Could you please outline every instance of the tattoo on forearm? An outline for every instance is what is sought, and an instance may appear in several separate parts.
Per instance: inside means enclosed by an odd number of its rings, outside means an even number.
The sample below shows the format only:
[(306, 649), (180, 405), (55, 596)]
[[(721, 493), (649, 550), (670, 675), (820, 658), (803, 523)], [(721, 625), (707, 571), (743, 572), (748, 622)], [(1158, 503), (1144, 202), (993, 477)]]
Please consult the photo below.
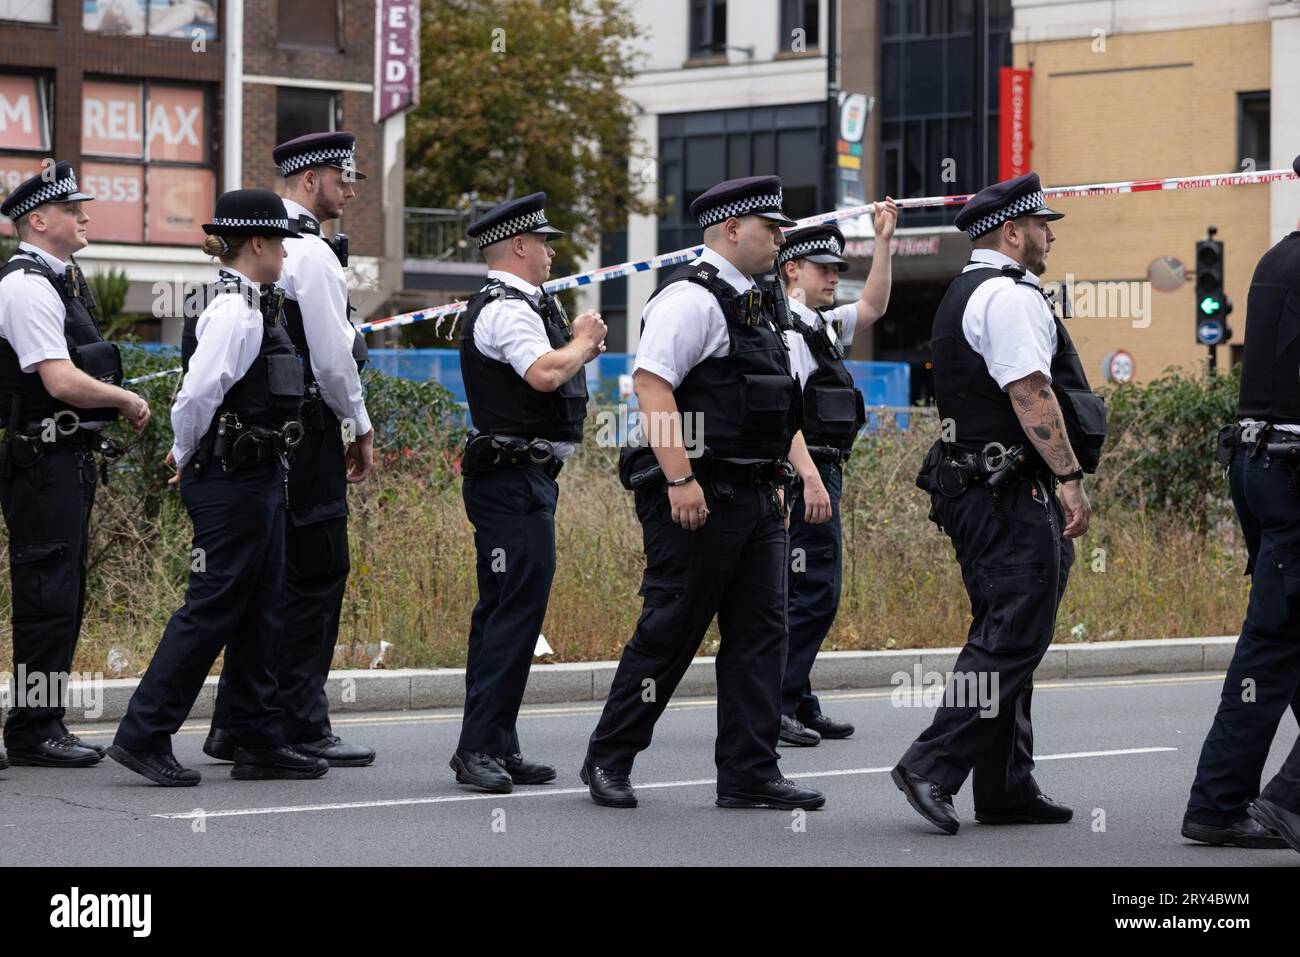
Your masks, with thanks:
[(1070, 443), (1059, 405), (1042, 373), (1036, 373), (1009, 385), (1008, 392), (1019, 420), (1027, 436), (1049, 467), (1058, 475), (1074, 471), (1078, 464)]

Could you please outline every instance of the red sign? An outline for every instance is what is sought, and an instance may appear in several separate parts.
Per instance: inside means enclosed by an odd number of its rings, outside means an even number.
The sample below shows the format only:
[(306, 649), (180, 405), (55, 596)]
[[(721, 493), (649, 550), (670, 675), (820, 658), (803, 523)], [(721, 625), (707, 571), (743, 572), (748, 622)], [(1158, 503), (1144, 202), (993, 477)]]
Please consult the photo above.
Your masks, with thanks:
[(143, 112), (143, 86), (139, 83), (120, 83), (89, 81), (83, 84), (82, 151), (90, 155), (140, 158), (144, 157)]
[(149, 201), (148, 230), (149, 242), (197, 246), (203, 239), (202, 223), (210, 221), (213, 213), (214, 173), (208, 169), (154, 166), (148, 170), (148, 195)]
[(138, 165), (84, 161), (78, 183), (82, 190), (95, 198), (95, 202), (86, 205), (86, 211), (90, 218), (87, 228), (87, 237), (91, 242), (110, 241), (139, 243), (144, 241), (144, 211), (143, 168)]
[(1003, 67), (1000, 70), (1000, 147), (999, 180), (1006, 180), (1028, 172), (1032, 169), (1031, 150), (1031, 83), (1032, 71)]
[(420, 19), (419, 0), (375, 0), (375, 45), (374, 122), (378, 123), (399, 112), (412, 108), (418, 101), (419, 67), (419, 27)]
[(30, 76), (0, 76), (0, 148), (24, 150), (43, 150), (48, 148), (45, 104), (37, 78)]

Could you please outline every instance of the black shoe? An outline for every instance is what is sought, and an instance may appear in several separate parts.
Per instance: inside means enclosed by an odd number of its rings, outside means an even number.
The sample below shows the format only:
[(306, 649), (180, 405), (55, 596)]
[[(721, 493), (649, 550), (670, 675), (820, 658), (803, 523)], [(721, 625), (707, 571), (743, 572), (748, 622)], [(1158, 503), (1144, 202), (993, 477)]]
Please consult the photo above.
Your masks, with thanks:
[(1247, 813), (1256, 821), (1275, 832), (1295, 851), (1300, 852), (1300, 814), (1286, 809), (1267, 799), (1260, 797), (1247, 806)]
[(326, 760), (300, 753), (287, 744), (269, 748), (250, 748), (240, 747), (236, 749), (235, 763), (230, 775), (233, 779), (243, 780), (292, 779), (314, 779), (325, 775), (330, 767)]
[(331, 735), (315, 741), (294, 744), (293, 748), (300, 753), (313, 757), (325, 759), (331, 767), (363, 767), (374, 763), (376, 755), (374, 750), (364, 746), (342, 742), (338, 736)]
[(585, 760), (579, 775), (582, 782), (588, 786), (593, 801), (600, 806), (619, 808), (636, 808), (638, 802), (628, 774), (592, 765)]
[(456, 781), (491, 793), (509, 793), (514, 789), (511, 777), (502, 764), (502, 759), (480, 752), (458, 749), (449, 762), (450, 766), (455, 772)]
[(171, 753), (159, 754), (131, 751), (116, 745), (106, 748), (106, 754), (118, 763), (163, 787), (185, 787), (199, 785), (201, 778), (200, 772), (183, 767)]
[(815, 731), (809, 729), (796, 719), (782, 714), (780, 721), (779, 741), (796, 746), (809, 747), (815, 746), (821, 741), (821, 736)]
[(819, 809), (825, 804), (826, 798), (820, 791), (800, 786), (782, 776), (770, 781), (748, 786), (742, 791), (719, 792), (716, 801), (718, 807), (728, 808)]
[(552, 782), (556, 777), (556, 770), (552, 766), (526, 761), (521, 754), (507, 755), (501, 761), (513, 784), (542, 784)]
[(990, 810), (975, 810), (975, 819), (980, 823), (988, 825), (1018, 824), (1022, 823), (1037, 824), (1065, 823), (1072, 820), (1073, 810), (1043, 795), (1039, 794), (1030, 801), (1014, 808)]
[(70, 732), (65, 732), (59, 740), (65, 740), (74, 745), (94, 751), (99, 755), (101, 759), (105, 756), (107, 748), (98, 744), (85, 741), (75, 734)]
[(910, 805), (931, 823), (949, 835), (956, 834), (960, 826), (960, 821), (953, 806), (952, 795), (944, 788), (899, 765), (891, 771), (891, 777), (896, 785), (905, 795)]
[(849, 737), (856, 731), (852, 724), (845, 722), (837, 722), (820, 713), (802, 720), (802, 724), (808, 729), (817, 732), (822, 739), (844, 739)]
[(1261, 824), (1250, 816), (1246, 816), (1225, 826), (1208, 825), (1184, 819), (1181, 831), (1182, 836), (1190, 840), (1214, 846), (1230, 846), (1259, 849), (1285, 849), (1288, 845), (1274, 830)]
[(64, 767), (86, 767), (96, 765), (101, 759), (101, 755), (90, 748), (74, 744), (68, 740), (67, 734), (59, 737), (47, 739), (34, 747), (26, 749), (9, 748), (9, 762), (15, 766)]
[(228, 731), (212, 728), (202, 747), (203, 753), (219, 761), (231, 762), (235, 761), (237, 746), (233, 737)]

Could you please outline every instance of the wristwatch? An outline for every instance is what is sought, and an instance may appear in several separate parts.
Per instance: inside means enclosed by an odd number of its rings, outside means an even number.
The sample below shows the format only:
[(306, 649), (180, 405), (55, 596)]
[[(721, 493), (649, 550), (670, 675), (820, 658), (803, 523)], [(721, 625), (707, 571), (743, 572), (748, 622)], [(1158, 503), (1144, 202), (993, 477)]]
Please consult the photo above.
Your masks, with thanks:
[(1083, 469), (1080, 467), (1063, 476), (1059, 475), (1055, 477), (1059, 482), (1064, 483), (1073, 481), (1082, 480), (1085, 474)]

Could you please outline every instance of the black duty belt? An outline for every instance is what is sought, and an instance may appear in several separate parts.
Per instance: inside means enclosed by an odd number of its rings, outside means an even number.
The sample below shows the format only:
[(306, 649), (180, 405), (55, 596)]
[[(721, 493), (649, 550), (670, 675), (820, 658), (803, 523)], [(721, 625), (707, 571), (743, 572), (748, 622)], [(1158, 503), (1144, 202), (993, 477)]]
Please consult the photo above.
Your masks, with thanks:
[(1227, 467), (1230, 463), (1232, 450), (1243, 449), (1250, 458), (1258, 458), (1262, 453), (1272, 460), (1290, 464), (1300, 464), (1300, 433), (1280, 430), (1270, 423), (1258, 422), (1247, 425), (1238, 424), (1227, 426), (1220, 430), (1217, 446), (1217, 456), (1221, 464)]
[(786, 460), (776, 460), (751, 463), (737, 463), (726, 460), (705, 458), (698, 461), (693, 467), (697, 476), (708, 480), (728, 482), (735, 485), (748, 486), (788, 486), (794, 478), (794, 470)]
[(237, 413), (230, 411), (219, 415), (216, 435), (209, 449), (200, 451), (194, 462), (194, 472), (201, 475), (212, 461), (219, 463), (223, 472), (232, 472), (276, 459), (287, 472), (289, 452), (302, 440), (304, 432), (301, 422), (294, 420), (286, 421), (281, 428), (275, 429), (255, 424), (245, 425), (240, 422)]
[(947, 445), (934, 473), (935, 490), (949, 497), (956, 497), (973, 484), (982, 483), (996, 493), (1016, 477), (1028, 477), (1040, 479), (1054, 488), (1058, 480), (1033, 450), (1024, 445), (1013, 445), (1008, 447), (994, 446), (975, 451), (965, 451)]
[(852, 453), (832, 446), (808, 446), (807, 451), (814, 462), (822, 462), (841, 465), (849, 461)]
[(549, 440), (537, 438), (526, 439), (473, 431), (467, 439), (461, 463), (462, 476), (472, 478), (496, 469), (536, 467), (553, 480), (563, 469), (563, 461), (555, 452), (554, 445)]

